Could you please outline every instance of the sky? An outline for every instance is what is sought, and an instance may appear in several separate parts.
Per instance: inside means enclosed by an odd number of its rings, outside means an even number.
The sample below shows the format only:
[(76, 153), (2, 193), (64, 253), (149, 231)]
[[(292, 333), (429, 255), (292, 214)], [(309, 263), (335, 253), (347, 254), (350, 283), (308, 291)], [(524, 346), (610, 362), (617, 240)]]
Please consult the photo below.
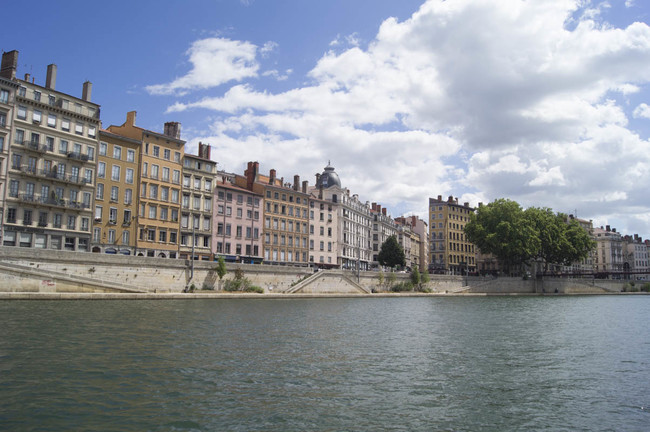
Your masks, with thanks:
[(262, 174), (273, 168), (289, 182), (296, 173), (313, 185), (316, 175), (330, 162), (346, 187), (363, 201), (381, 203), (394, 216), (415, 214), (427, 220), (428, 197), (453, 196), (473, 206), (500, 198), (515, 200), (523, 207), (545, 207), (593, 221), (594, 226), (610, 225), (623, 233), (650, 237), (650, 6), (646, 0), (339, 0), (317, 1), (295, 0), (150, 0), (95, 2), (73, 0), (58, 2), (36, 0), (30, 3), (31, 14), (18, 1), (5, 5), (6, 15), (18, 17), (2, 24), (1, 50), (19, 50), (18, 77), (30, 73), (43, 86), (48, 63), (58, 64), (57, 89), (80, 97), (84, 80), (93, 82), (92, 100), (100, 105), (103, 127), (124, 122), (128, 111), (137, 110), (137, 126), (161, 132), (165, 121), (180, 121), (187, 152), (196, 154), (199, 141), (210, 144), (219, 169), (242, 174), (248, 161), (259, 161)]

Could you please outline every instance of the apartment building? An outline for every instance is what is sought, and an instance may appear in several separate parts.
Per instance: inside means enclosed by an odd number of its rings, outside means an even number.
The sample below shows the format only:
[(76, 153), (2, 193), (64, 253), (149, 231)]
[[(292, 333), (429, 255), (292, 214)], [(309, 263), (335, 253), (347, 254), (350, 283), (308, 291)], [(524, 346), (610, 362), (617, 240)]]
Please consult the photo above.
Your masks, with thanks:
[(414, 215), (411, 216), (395, 218), (395, 222), (402, 224), (409, 225), (413, 234), (412, 243), (416, 245), (414, 248), (412, 245), (412, 262), (416, 263), (417, 261), (420, 271), (427, 271), (429, 261), (428, 256), (428, 226), (426, 222)]
[(222, 256), (227, 262), (239, 262), (253, 264), (261, 263), (263, 259), (262, 237), (263, 233), (262, 215), (264, 204), (263, 195), (234, 185), (234, 177), (222, 175), (216, 185), (215, 194), (216, 199), (214, 204), (213, 213), (215, 217), (212, 244), (212, 252), (217, 256)]
[(295, 175), (293, 185), (277, 177), (276, 170), (271, 169), (268, 176), (259, 174), (259, 162), (249, 162), (243, 176), (235, 175), (235, 186), (257, 193), (264, 198), (263, 217), (263, 258), (265, 263), (288, 264), (309, 264), (309, 252), (308, 245), (309, 237), (308, 230), (309, 220), (308, 216), (309, 198), (306, 180), (300, 187), (300, 177)]
[(120, 126), (111, 125), (107, 129), (110, 133), (140, 141), (139, 166), (140, 173), (137, 223), (137, 234), (135, 247), (137, 256), (177, 258), (179, 249), (181, 178), (185, 141), (181, 140), (181, 125), (177, 122), (165, 122), (163, 134), (135, 126), (136, 112), (132, 111), (127, 114), (126, 122)]
[[(96, 166), (96, 150), (98, 145), (99, 105), (91, 102), (92, 83), (88, 82), (83, 83), (81, 99), (56, 90), (57, 66), (51, 63), (47, 68), (45, 85), (41, 86), (27, 73), (22, 80), (16, 78), (18, 51), (10, 51), (2, 55), (2, 79), (18, 84), (13, 102), (12, 120), (6, 119), (4, 124), (10, 124), (11, 143), (3, 142), (8, 147), (8, 165), (5, 178), (6, 192), (4, 206), (3, 245), (11, 246), (88, 251), (91, 237), (92, 207)], [(11, 96), (10, 91), (7, 96), (4, 111), (8, 114), (7, 106)]]
[(627, 273), (626, 278), (634, 280), (641, 280), (646, 281), (650, 279), (650, 264), (648, 250), (647, 241), (643, 241), (642, 237), (637, 234), (632, 235), (627, 235), (622, 238), (623, 242), (623, 271)]
[(466, 239), (464, 228), (468, 221), (470, 214), (474, 212), (474, 208), (470, 207), (469, 203), (459, 204), (458, 199), (451, 196), (445, 201), (439, 194), (437, 198), (429, 198), (430, 243), (430, 269), (435, 272), (441, 272), (453, 274), (463, 274), (476, 271), (476, 253), (475, 246)]
[[(9, 151), (11, 140), (11, 132), (13, 120), (13, 112), (15, 96), (19, 86), (18, 82), (2, 77), (3, 73), (0, 71), (0, 245), (3, 245), (5, 199), (7, 187), (7, 173), (9, 162)], [(4, 62), (2, 67), (3, 71), (5, 67)], [(3, 63), (5, 58), (3, 56)]]
[(337, 221), (338, 205), (323, 199), (313, 192), (313, 187), (309, 203), (309, 218), (310, 222), (309, 229), (309, 261), (315, 266), (321, 268), (334, 268), (338, 267), (337, 257), (338, 231)]
[(135, 254), (137, 233), (136, 226), (138, 203), (138, 185), (140, 177), (140, 149), (142, 141), (115, 134), (105, 130), (100, 130), (95, 191), (95, 200), (91, 252), (131, 255)]
[(181, 219), (180, 226), (181, 234), (179, 252), (181, 258), (186, 259), (193, 255), (194, 259), (207, 260), (212, 260), (212, 235), (214, 220), (213, 215), (214, 199), (213, 201), (216, 173), (216, 162), (211, 160), (211, 149), (209, 145), (198, 142), (198, 156), (186, 153), (183, 158), (183, 174), (181, 209)]
[(378, 257), (381, 247), (389, 237), (394, 236), (397, 238), (398, 230), (396, 222), (391, 216), (387, 214), (387, 209), (380, 204), (372, 203), (371, 206), (372, 228), (372, 267), (379, 267)]
[(596, 244), (596, 253), (594, 257), (594, 271), (613, 278), (620, 278), (623, 270), (623, 241), (620, 233), (617, 232), (608, 225), (606, 227), (594, 228), (593, 233)]

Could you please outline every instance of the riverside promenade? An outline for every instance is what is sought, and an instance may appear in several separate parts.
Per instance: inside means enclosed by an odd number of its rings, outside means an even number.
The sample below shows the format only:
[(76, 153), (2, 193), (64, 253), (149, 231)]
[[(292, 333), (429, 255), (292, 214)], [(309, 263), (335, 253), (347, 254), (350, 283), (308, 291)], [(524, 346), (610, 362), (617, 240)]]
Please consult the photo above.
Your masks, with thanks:
[[(222, 281), (218, 279), (215, 262), (141, 257), (75, 252), (68, 252), (9, 247), (0, 247), (0, 299), (163, 299), (228, 298), (347, 297), (471, 295), (542, 295), (565, 294), (620, 294), (626, 281), (587, 279), (556, 279), (528, 280), (507, 277), (493, 278), (433, 275), (424, 287), (432, 293), (391, 293), (386, 274), (382, 283), (378, 272), (362, 272), (358, 275), (351, 271), (336, 269), (315, 272), (311, 267), (233, 264), (227, 266), (228, 272)], [(251, 284), (263, 288), (263, 293), (234, 293), (219, 291), (225, 281), (233, 278), (236, 269), (240, 269)], [(395, 283), (409, 280), (409, 274), (395, 274)], [(184, 292), (193, 285), (194, 292)]]

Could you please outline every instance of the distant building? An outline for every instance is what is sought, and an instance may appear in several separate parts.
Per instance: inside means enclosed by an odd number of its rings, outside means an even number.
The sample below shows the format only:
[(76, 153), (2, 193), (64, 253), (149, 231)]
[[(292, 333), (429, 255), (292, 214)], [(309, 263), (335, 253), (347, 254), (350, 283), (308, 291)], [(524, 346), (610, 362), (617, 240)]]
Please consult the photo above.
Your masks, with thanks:
[(138, 185), (140, 177), (140, 149), (142, 141), (114, 134), (106, 130), (100, 130), (100, 139), (98, 155), (92, 240), (91, 245), (92, 252), (98, 252), (131, 255), (135, 253), (137, 233), (135, 220), (137, 215), (138, 203)]
[(387, 214), (387, 209), (380, 204), (372, 203), (371, 206), (372, 228), (372, 239), (371, 243), (372, 247), (372, 266), (377, 267), (380, 265), (378, 261), (378, 255), (381, 250), (381, 247), (390, 236), (395, 236), (397, 240), (398, 232), (398, 227), (395, 220), (391, 216)]
[(608, 224), (605, 228), (601, 227), (593, 230), (596, 243), (596, 253), (594, 257), (594, 269), (597, 273), (610, 274), (610, 277), (620, 278), (623, 270), (623, 243), (621, 235), (615, 229), (611, 229)]
[[(140, 177), (139, 181), (136, 249), (136, 255), (154, 257), (177, 258), (179, 247), (179, 226), (182, 163), (185, 141), (180, 139), (181, 125), (176, 122), (168, 122), (164, 124), (164, 133), (160, 133), (144, 129), (135, 125), (136, 111), (127, 112), (126, 122), (120, 126), (111, 125), (107, 128), (108, 132), (140, 142), (139, 167)], [(119, 181), (124, 174), (119, 163), (112, 163), (110, 167), (110, 178)]]
[(214, 208), (213, 213), (215, 218), (213, 229), (212, 251), (216, 259), (219, 255), (229, 262), (262, 263), (263, 257), (262, 238), (263, 234), (262, 215), (264, 203), (263, 197), (261, 194), (233, 185), (234, 177), (225, 174), (217, 176), (221, 179), (216, 183)]
[(295, 175), (293, 185), (276, 176), (276, 169), (271, 169), (268, 176), (259, 174), (259, 162), (249, 162), (243, 176), (235, 175), (235, 185), (260, 195), (264, 198), (263, 217), (264, 228), (263, 249), (263, 258), (265, 263), (288, 264), (309, 264), (308, 242), (309, 238), (308, 230), (309, 220), (308, 216), (309, 198), (306, 181), (300, 184), (300, 177)]
[[(583, 259), (573, 263), (569, 266), (565, 266), (560, 270), (564, 273), (583, 274), (591, 274), (594, 270), (594, 259), (596, 252), (595, 248)], [(568, 215), (567, 223), (573, 220), (577, 221), (581, 228), (587, 232), (592, 240), (594, 239), (593, 227), (593, 223), (591, 220), (587, 220), (574, 217), (573, 215)]]
[(627, 235), (622, 238), (623, 242), (623, 271), (628, 273), (626, 277), (633, 280), (650, 280), (650, 266), (647, 241), (644, 242), (642, 238), (637, 234), (632, 235), (634, 236)]
[(458, 199), (451, 196), (445, 201), (439, 194), (437, 199), (429, 198), (429, 204), (430, 240), (429, 238), (431, 260), (429, 268), (435, 272), (442, 272), (454, 274), (462, 274), (476, 271), (476, 253), (475, 246), (466, 239), (464, 228), (468, 221), (470, 214), (474, 212), (474, 208), (470, 207), (469, 203), (459, 204)]
[(56, 90), (57, 66), (51, 63), (47, 68), (45, 86), (37, 85), (28, 73), (23, 80), (17, 79), (18, 50), (2, 54), (0, 93), (0, 123), (5, 125), (0, 135), (2, 139), (2, 186), (4, 190), (2, 237), (2, 244), (8, 246), (59, 249), (74, 251), (88, 251), (91, 238), (92, 209), (98, 140), (99, 118), (99, 106), (91, 101), (92, 83), (84, 82), (81, 99)]
[(428, 258), (428, 228), (427, 223), (418, 217), (413, 215), (413, 216), (395, 218), (395, 222), (400, 224), (407, 225), (410, 227), (412, 234), (412, 245), (411, 250), (412, 256), (411, 261), (413, 264), (417, 263), (420, 271), (427, 271), (429, 261)]
[(185, 153), (183, 157), (182, 187), (179, 254), (180, 258), (185, 259), (192, 257), (192, 251), (194, 251), (193, 259), (212, 260), (213, 218), (213, 198), (216, 179), (216, 162), (211, 160), (211, 149), (209, 145), (198, 142), (198, 155)]

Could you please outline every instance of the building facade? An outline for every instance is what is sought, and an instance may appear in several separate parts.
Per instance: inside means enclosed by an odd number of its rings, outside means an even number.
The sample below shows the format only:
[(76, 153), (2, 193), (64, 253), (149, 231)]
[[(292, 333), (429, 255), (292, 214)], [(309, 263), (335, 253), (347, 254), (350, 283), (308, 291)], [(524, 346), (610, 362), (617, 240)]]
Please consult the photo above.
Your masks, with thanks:
[(9, 246), (45, 248), (75, 251), (88, 251), (91, 237), (92, 209), (99, 124), (99, 106), (91, 101), (92, 86), (90, 82), (84, 82), (81, 99), (56, 90), (57, 66), (51, 63), (47, 69), (45, 86), (37, 85), (27, 73), (24, 80), (16, 79), (18, 51), (3, 53), (2, 64), (2, 77), (17, 84), (10, 130), (11, 140), (8, 156), (9, 163), (6, 171), (3, 234), (3, 244)]
[(623, 266), (624, 262), (623, 257), (623, 243), (621, 235), (615, 229), (611, 229), (608, 224), (606, 227), (594, 228), (594, 239), (596, 242), (596, 252), (594, 258), (594, 270), (598, 276), (599, 272), (603, 277), (614, 278), (618, 279), (622, 277)]
[(622, 238), (623, 242), (623, 270), (626, 274), (626, 278), (633, 280), (640, 280), (645, 281), (650, 280), (650, 264), (648, 252), (647, 241), (645, 241), (637, 234), (632, 235), (627, 235)]
[[(338, 229), (337, 223), (338, 205), (318, 197), (318, 194), (312, 193), (309, 203), (310, 207), (309, 212), (310, 225), (309, 226), (309, 261), (315, 266), (321, 268), (338, 268), (338, 263), (337, 259)], [(313, 187), (312, 191), (317, 192)]]
[(372, 228), (372, 262), (371, 267), (377, 267), (381, 265), (378, 262), (378, 255), (384, 242), (391, 236), (398, 237), (398, 228), (396, 223), (391, 216), (387, 214), (387, 209), (376, 203), (372, 203), (371, 206)]
[(428, 226), (426, 222), (414, 215), (410, 216), (404, 216), (395, 218), (396, 223), (406, 224), (410, 226), (413, 235), (412, 240), (412, 244), (416, 244), (416, 246), (412, 248), (413, 262), (418, 264), (420, 271), (427, 271), (429, 262), (428, 255)]
[(464, 228), (468, 221), (470, 214), (474, 212), (474, 208), (470, 207), (469, 203), (459, 204), (458, 199), (451, 196), (445, 201), (439, 194), (437, 198), (429, 198), (430, 243), (430, 269), (434, 272), (440, 272), (454, 274), (463, 274), (476, 271), (476, 253), (475, 246), (466, 239)]
[(309, 202), (309, 195), (306, 181), (300, 185), (300, 177), (295, 175), (293, 185), (285, 182), (283, 178), (278, 178), (275, 170), (271, 169), (268, 176), (260, 175), (258, 162), (249, 162), (243, 176), (235, 175), (235, 185), (262, 196), (264, 201), (263, 212), (263, 259), (265, 263), (288, 265), (309, 265), (309, 251), (308, 246), (309, 236), (308, 232), (309, 220), (308, 216)]
[[(8, 79), (3, 77), (4, 72), (0, 72), (0, 245), (3, 245), (5, 199), (7, 191), (7, 174), (9, 163), (9, 151), (12, 140), (11, 132), (13, 121), (13, 110), (15, 99), (15, 95), (19, 86), (15, 80)], [(4, 70), (5, 66), (4, 61), (9, 60), (3, 57), (3, 62), (2, 69)], [(11, 67), (7, 72), (11, 75)]]
[(193, 255), (194, 259), (211, 260), (212, 255), (214, 192), (216, 173), (216, 162), (211, 160), (211, 149), (209, 145), (198, 142), (198, 155), (185, 154), (183, 160), (183, 174), (181, 208), (180, 239), (179, 257), (185, 259)]
[(91, 252), (131, 255), (135, 254), (136, 226), (134, 222), (137, 215), (138, 203), (138, 183), (140, 178), (139, 161), (141, 141), (114, 134), (104, 130), (100, 130), (100, 136), (95, 187), (95, 198)]
[[(180, 124), (176, 122), (166, 122), (162, 134), (135, 126), (136, 112), (132, 111), (127, 114), (126, 122), (120, 126), (110, 126), (106, 129), (113, 134), (141, 141), (139, 160), (140, 181), (138, 185), (138, 204), (136, 248), (136, 255), (143, 256), (169, 258), (177, 258), (179, 247), (181, 181), (182, 165), (185, 141), (180, 139)], [(120, 177), (122, 172), (111, 172), (111, 176)], [(111, 170), (117, 169), (112, 166)]]

